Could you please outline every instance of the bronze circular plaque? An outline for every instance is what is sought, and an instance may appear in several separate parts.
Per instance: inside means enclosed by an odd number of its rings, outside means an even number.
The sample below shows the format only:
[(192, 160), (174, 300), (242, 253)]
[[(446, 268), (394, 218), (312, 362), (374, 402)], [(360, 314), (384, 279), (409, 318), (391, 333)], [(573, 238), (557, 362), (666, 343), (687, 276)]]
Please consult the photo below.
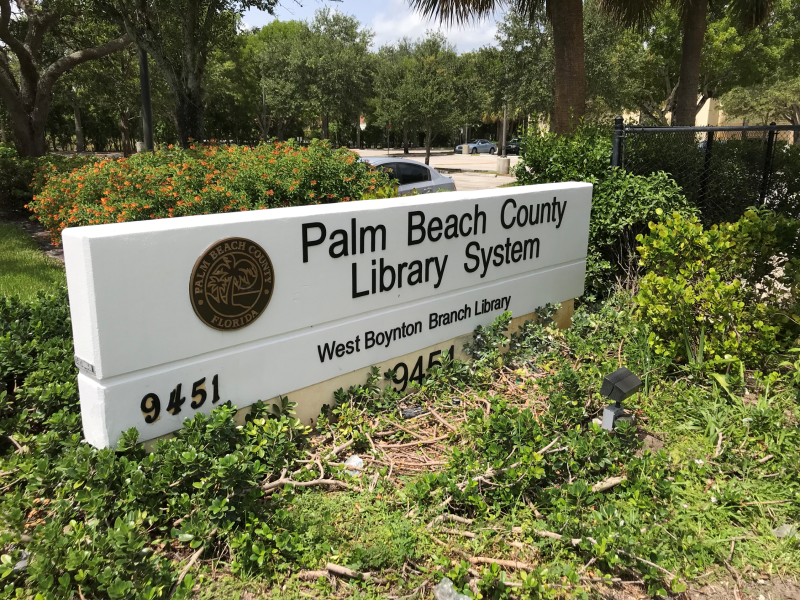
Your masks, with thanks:
[(221, 331), (231, 331), (243, 328), (255, 321), (265, 310), (271, 299), (274, 286), (274, 273), (272, 263), (266, 251), (253, 241), (243, 238), (234, 237), (220, 240), (206, 250), (197, 261), (192, 272), (190, 284), (190, 297), (195, 313), (208, 326)]

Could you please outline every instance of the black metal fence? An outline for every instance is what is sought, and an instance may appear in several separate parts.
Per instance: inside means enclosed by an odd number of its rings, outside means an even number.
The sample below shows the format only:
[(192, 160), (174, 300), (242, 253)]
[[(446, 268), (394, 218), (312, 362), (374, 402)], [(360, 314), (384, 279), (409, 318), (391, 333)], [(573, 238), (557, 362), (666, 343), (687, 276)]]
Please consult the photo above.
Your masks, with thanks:
[(800, 126), (778, 126), (773, 123), (767, 126), (717, 127), (649, 127), (624, 125), (620, 116), (615, 121), (612, 163), (640, 176), (659, 171), (667, 172), (699, 208), (704, 222), (708, 224), (737, 220), (749, 206), (763, 206), (800, 219)]

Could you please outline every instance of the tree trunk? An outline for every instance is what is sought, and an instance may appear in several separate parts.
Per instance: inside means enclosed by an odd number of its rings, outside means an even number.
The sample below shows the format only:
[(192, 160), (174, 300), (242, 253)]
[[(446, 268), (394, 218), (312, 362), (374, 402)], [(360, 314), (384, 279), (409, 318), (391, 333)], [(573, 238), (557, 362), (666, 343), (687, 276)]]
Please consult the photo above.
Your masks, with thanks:
[(585, 76), (583, 17), (583, 0), (560, 0), (546, 3), (553, 29), (553, 38), (555, 57), (555, 132), (564, 135), (572, 134), (585, 115), (585, 93), (586, 83)]
[(76, 149), (77, 153), (85, 152), (86, 147), (85, 144), (85, 139), (81, 116), (80, 107), (76, 97), (74, 100), (74, 117), (75, 127)]
[(175, 98), (176, 120), (178, 139), (179, 144), (186, 149), (193, 142), (203, 142), (205, 138), (204, 127), (203, 94), (202, 89), (191, 89), (187, 86), (179, 91)]
[(29, 157), (37, 157), (45, 155), (47, 151), (47, 146), (45, 136), (45, 122), (47, 113), (49, 110), (50, 101), (46, 102), (47, 110), (44, 114), (38, 113), (30, 117), (21, 110), (18, 115), (16, 111), (9, 108), (11, 119), (11, 125), (15, 140), (15, 146), (17, 151), (20, 156)]
[(322, 118), (321, 129), (321, 133), (322, 139), (329, 139), (329, 117), (327, 113), (323, 113)]
[(277, 137), (279, 142), (283, 142), (284, 140), (284, 121), (283, 119), (279, 119), (278, 118), (276, 127), (277, 131)]
[(431, 149), (431, 125), (429, 124), (426, 129), (425, 150), (426, 150), (425, 157), (425, 165), (429, 165)]
[(4, 119), (0, 116), (0, 143), (6, 144), (8, 140), (7, 141), (7, 136)]
[(133, 154), (133, 147), (131, 139), (129, 123), (130, 115), (130, 109), (126, 109), (121, 112), (119, 119), (119, 126), (122, 142), (122, 150), (125, 156), (127, 157)]
[(409, 141), (408, 130), (407, 125), (404, 125), (403, 130), (403, 144), (404, 154), (409, 154)]
[(708, 0), (694, 0), (686, 3), (683, 21), (683, 32), (681, 52), (681, 68), (673, 124), (680, 126), (694, 126), (696, 120), (701, 59), (705, 32), (707, 27), (707, 20)]

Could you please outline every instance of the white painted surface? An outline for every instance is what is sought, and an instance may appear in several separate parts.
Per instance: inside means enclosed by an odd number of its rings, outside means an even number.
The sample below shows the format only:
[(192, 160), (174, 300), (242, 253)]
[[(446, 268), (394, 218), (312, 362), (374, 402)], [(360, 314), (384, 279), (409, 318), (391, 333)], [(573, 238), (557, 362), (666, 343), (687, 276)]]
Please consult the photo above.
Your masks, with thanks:
[[(66, 230), (63, 237), (77, 357), (94, 366), (94, 374), (81, 371), (79, 383), (86, 440), (98, 446), (114, 445), (122, 431), (135, 425), (145, 440), (173, 431), (195, 412), (190, 406), (192, 384), (204, 376), (209, 389), (212, 376), (219, 375), (220, 398), (244, 406), (461, 335), (495, 318), (502, 310), (475, 315), (475, 301), (510, 297), (509, 309), (521, 316), (542, 305), (579, 296), (583, 291), (591, 198), (590, 184), (568, 183), (362, 202), (96, 226)], [(275, 283), (272, 300), (262, 316), (246, 328), (230, 332), (213, 330), (197, 319), (189, 299), (189, 281), (195, 261), (209, 246), (226, 237), (246, 237), (265, 249), (274, 265)], [(308, 248), (308, 262), (303, 262), (302, 225), (324, 223), (328, 239), (337, 228), (349, 232), (354, 217), (358, 227), (385, 225), (386, 249), (381, 251), (380, 234), (374, 252), (331, 258), (329, 242)], [(432, 261), (428, 282), (387, 291), (353, 298), (352, 265), (357, 265), (358, 291), (368, 290), (373, 259), (392, 265), (438, 257), (440, 266), (448, 256), (440, 281)], [(422, 211), (428, 224), (432, 218), (475, 213), (475, 206), (486, 215), (486, 232), (408, 246), (409, 212)], [(464, 257), (468, 243), (484, 247), (539, 238), (539, 257), (497, 266), (466, 272), (475, 262)], [(565, 211), (559, 228), (556, 222), (506, 229), (500, 223), (502, 205), (511, 197), (519, 205), (552, 204), (554, 196)], [(380, 348), (364, 349), (365, 332), (385, 330), (421, 320), (421, 331)], [(355, 339), (361, 336), (361, 351), (320, 362), (318, 345)], [(430, 330), (429, 313), (453, 311), (467, 305), (473, 308), (468, 318)], [(144, 395), (153, 392), (161, 399), (160, 419), (147, 425), (139, 406)], [(179, 382), (186, 401), (177, 415), (165, 411), (170, 393)], [(210, 398), (198, 411), (209, 412), (213, 407)], [(309, 229), (312, 239), (320, 231)]]

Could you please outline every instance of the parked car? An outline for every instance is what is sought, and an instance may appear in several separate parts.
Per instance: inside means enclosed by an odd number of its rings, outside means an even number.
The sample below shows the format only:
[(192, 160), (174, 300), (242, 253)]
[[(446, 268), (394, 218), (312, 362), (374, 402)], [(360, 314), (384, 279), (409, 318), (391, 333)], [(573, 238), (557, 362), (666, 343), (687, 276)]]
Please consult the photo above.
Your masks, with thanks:
[(520, 142), (519, 138), (512, 138), (506, 145), (506, 154), (510, 154), (519, 155), (520, 153)]
[(419, 162), (409, 159), (386, 157), (366, 157), (362, 159), (381, 170), (389, 173), (391, 177), (399, 181), (399, 196), (411, 194), (415, 189), (419, 194), (443, 191), (456, 191), (455, 183), (452, 178), (442, 175), (433, 168)]
[[(469, 152), (471, 154), (484, 153), (495, 154), (497, 151), (497, 145), (494, 143), (484, 139), (475, 139), (468, 142)], [(459, 145), (455, 147), (455, 152), (460, 155), (463, 151), (463, 145)]]

